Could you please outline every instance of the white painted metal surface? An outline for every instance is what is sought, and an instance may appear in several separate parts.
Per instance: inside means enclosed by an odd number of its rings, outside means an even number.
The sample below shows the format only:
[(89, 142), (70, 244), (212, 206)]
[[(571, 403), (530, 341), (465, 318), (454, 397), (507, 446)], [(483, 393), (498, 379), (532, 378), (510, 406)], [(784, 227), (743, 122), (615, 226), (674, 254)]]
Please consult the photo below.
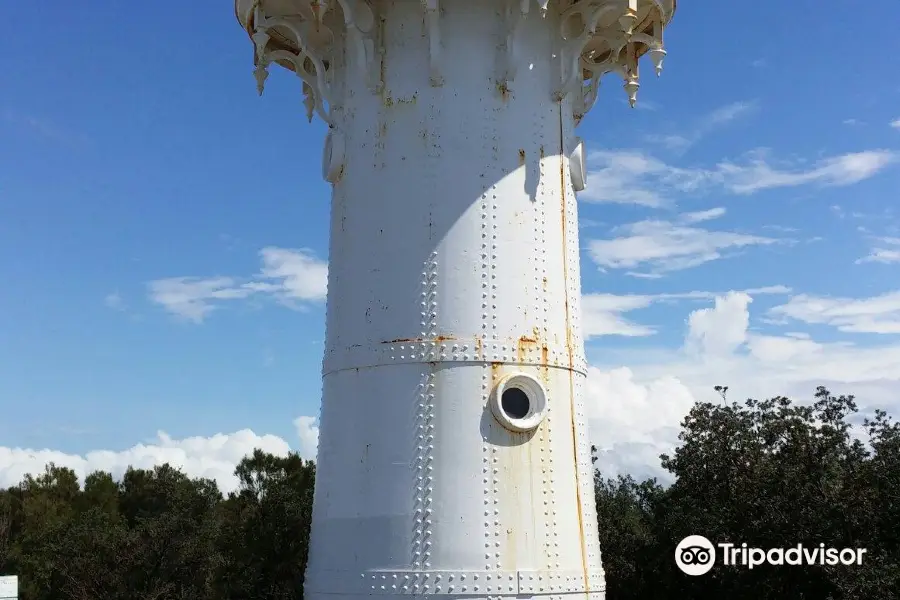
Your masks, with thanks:
[(14, 575), (12, 576), (0, 576), (0, 600), (18, 600), (19, 597), (18, 592), (18, 577)]
[(316, 490), (306, 591), (307, 599), (388, 595), (492, 597), (516, 595), (555, 596), (576, 593), (603, 599), (605, 586), (598, 541), (590, 451), (583, 397), (586, 369), (581, 335), (579, 253), (575, 191), (585, 187), (584, 149), (573, 128), (594, 101), (600, 74), (618, 72), (631, 99), (637, 90), (637, 57), (648, 50), (657, 63), (662, 59), (661, 32), (674, 10), (673, 0), (542, 2), (527, 0), (381, 0), (375, 1), (237, 0), (236, 13), (254, 40), (260, 92), (271, 61), (292, 69), (302, 77), (309, 117), (316, 113), (331, 125), (323, 154), (322, 176), (333, 184), (326, 347)]

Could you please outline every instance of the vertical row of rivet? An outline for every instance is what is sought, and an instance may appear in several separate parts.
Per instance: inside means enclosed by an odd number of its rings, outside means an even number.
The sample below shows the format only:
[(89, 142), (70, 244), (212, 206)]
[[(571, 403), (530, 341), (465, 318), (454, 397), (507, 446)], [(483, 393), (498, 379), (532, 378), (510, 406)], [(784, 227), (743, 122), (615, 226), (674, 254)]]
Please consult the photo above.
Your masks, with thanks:
[[(479, 207), (480, 219), (480, 250), (481, 330), (480, 359), (486, 361), (490, 355), (495, 359), (495, 344), (488, 344), (494, 330), (494, 312), (492, 308), (493, 303), (491, 290), (493, 272), (490, 247), (491, 224), (493, 219), (493, 200), (488, 198), (488, 189), (481, 194)], [(494, 567), (493, 554), (491, 548), (493, 542), (499, 535), (499, 513), (496, 504), (499, 500), (497, 470), (498, 466), (497, 450), (491, 431), (496, 426), (493, 419), (488, 419), (483, 445), (482, 464), (484, 535), (484, 570), (491, 571)], [(483, 120), (481, 130), (482, 150), (485, 160), (492, 142), (491, 135), (495, 135), (489, 106), (491, 98), (485, 95), (481, 97)], [(482, 362), (482, 390), (483, 410), (490, 415), (489, 401), (492, 390), (492, 370), (489, 362)]]
[[(497, 295), (498, 247), (497, 243), (498, 231), (497, 217), (498, 213), (498, 176), (493, 176), (490, 190), (489, 219), (489, 265), (490, 273), (488, 281), (489, 299), (489, 311), (491, 323), (491, 340), (496, 351), (498, 336), (497, 313)], [(502, 535), (500, 512), (505, 507), (501, 505), (499, 474), (499, 448), (496, 443), (491, 445), (491, 466), (492, 504), (490, 508), (492, 512), (493, 536), (490, 547), (486, 549), (486, 555), (493, 554), (488, 560), (494, 559), (493, 567), (497, 570), (502, 570), (501, 552), (510, 550), (502, 548), (501, 543), (508, 538)], [(487, 93), (494, 112), (493, 118), (489, 118), (492, 133), (490, 143), (491, 152), (489, 163), (494, 173), (500, 172), (502, 165), (500, 148), (501, 144), (501, 132), (498, 127), (498, 123), (506, 123), (505, 114), (506, 107), (496, 96), (492, 85)]]
[[(415, 493), (413, 542), (412, 547), (412, 568), (419, 570), (427, 570), (430, 566), (432, 539), (432, 514), (431, 499), (433, 488), (435, 381), (434, 364), (424, 363), (425, 371), (422, 375), (419, 385), (416, 410), (416, 430), (414, 467), (415, 477), (414, 485)], [(421, 328), (427, 339), (434, 339), (437, 331), (437, 273), (438, 265), (436, 252), (432, 252), (422, 271), (421, 294)]]
[[(554, 386), (550, 382), (551, 375), (549, 367), (544, 364), (540, 369), (547, 396), (547, 405), (545, 421), (541, 424), (540, 436), (542, 484), (542, 495), (541, 499), (544, 518), (543, 542), (544, 566), (550, 572), (559, 568), (559, 552), (556, 525), (556, 510), (553, 451), (554, 405)], [(546, 179), (543, 151), (537, 156), (538, 164), (538, 178), (534, 210), (534, 247), (537, 251), (532, 254), (535, 272), (535, 299), (534, 314), (538, 316), (540, 324), (540, 332), (538, 348), (541, 363), (546, 363), (548, 358), (541, 348), (548, 347), (549, 333), (548, 319), (549, 309), (549, 289), (547, 276), (546, 203), (547, 202)], [(534, 130), (543, 134), (546, 121), (542, 114), (535, 112), (534, 117)], [(540, 135), (538, 139), (543, 139), (545, 135)]]

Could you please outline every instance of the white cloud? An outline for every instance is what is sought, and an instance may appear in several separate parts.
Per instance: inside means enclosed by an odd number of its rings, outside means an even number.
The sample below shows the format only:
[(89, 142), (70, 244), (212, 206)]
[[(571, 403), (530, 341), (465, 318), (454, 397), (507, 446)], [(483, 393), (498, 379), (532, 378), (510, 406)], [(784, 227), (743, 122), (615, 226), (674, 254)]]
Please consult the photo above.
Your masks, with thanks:
[(118, 292), (114, 292), (107, 295), (104, 299), (104, 304), (109, 308), (118, 311), (125, 311), (125, 304), (123, 299)]
[(900, 129), (900, 118), (898, 118), (890, 123), (891, 128)]
[(750, 112), (757, 107), (755, 102), (739, 101), (720, 107), (705, 115), (698, 121), (690, 132), (682, 134), (652, 135), (647, 136), (648, 141), (660, 144), (671, 150), (682, 151), (695, 144), (712, 131)]
[(276, 280), (274, 291), (288, 299), (311, 301), (320, 301), (325, 299), (327, 286), (327, 264), (319, 260), (308, 250), (291, 250), (272, 247), (262, 249), (263, 266), (261, 277), (270, 280)]
[[(582, 332), (585, 340), (605, 336), (645, 337), (657, 334), (655, 328), (629, 320), (625, 317), (624, 313), (646, 308), (655, 303), (685, 300), (712, 300), (724, 295), (719, 293), (704, 291), (692, 291), (681, 293), (664, 293), (649, 295), (620, 295), (597, 293), (582, 295)], [(772, 294), (781, 295), (790, 293), (791, 289), (781, 284), (735, 292), (745, 295), (755, 295)]]
[(707, 210), (685, 213), (679, 216), (679, 221), (683, 223), (693, 224), (715, 219), (725, 215), (726, 209), (722, 207), (718, 207)]
[(827, 324), (845, 332), (893, 334), (900, 333), (900, 290), (877, 296), (863, 299), (819, 297), (804, 294), (792, 297), (787, 303), (770, 309), (769, 314), (811, 324)]
[(65, 129), (44, 118), (29, 114), (13, 111), (7, 108), (3, 113), (3, 121), (26, 130), (51, 142), (58, 143), (76, 150), (80, 150), (91, 144), (90, 139), (85, 135)]
[(711, 355), (731, 352), (746, 341), (749, 322), (748, 306), (752, 300), (749, 294), (741, 292), (729, 292), (726, 296), (716, 297), (714, 307), (697, 310), (690, 314), (688, 321), (689, 330), (685, 346), (692, 352)]
[[(273, 435), (258, 435), (248, 428), (232, 433), (220, 433), (208, 437), (198, 436), (175, 440), (164, 432), (158, 432), (157, 438), (150, 443), (138, 444), (124, 451), (96, 450), (82, 455), (65, 453), (55, 450), (0, 447), (0, 489), (18, 484), (26, 474), (39, 475), (51, 461), (58, 466), (72, 468), (82, 483), (87, 475), (98, 470), (109, 472), (116, 478), (120, 478), (129, 467), (148, 469), (167, 463), (192, 477), (203, 477), (216, 480), (223, 494), (235, 490), (239, 483), (233, 472), (238, 463), (257, 448), (277, 456), (286, 456), (291, 450), (291, 445), (281, 437)], [(295, 450), (304, 459), (313, 461), (316, 457), (319, 429), (315, 417), (301, 416), (294, 420), (298, 441)]]
[(872, 248), (868, 255), (855, 261), (858, 264), (873, 262), (885, 264), (900, 263), (900, 238), (892, 237), (875, 237), (876, 246)]
[[(847, 342), (818, 343), (805, 332), (789, 332), (782, 335), (756, 334), (751, 326), (751, 293), (732, 292), (715, 299), (714, 306), (690, 312), (684, 346), (678, 349), (656, 348), (630, 352), (602, 352), (600, 356), (613, 358), (604, 364), (595, 364), (589, 371), (587, 398), (591, 419), (591, 437), (602, 451), (598, 465), (606, 476), (629, 473), (639, 476), (656, 475), (667, 481), (668, 477), (659, 466), (658, 454), (674, 449), (681, 422), (694, 400), (720, 402), (713, 386), (729, 386), (729, 401), (787, 395), (804, 404), (811, 399), (816, 386), (824, 385), (836, 393), (853, 393), (865, 415), (878, 406), (897, 416), (900, 403), (895, 391), (900, 388), (900, 343), (863, 346)], [(900, 293), (859, 300), (837, 300), (828, 306), (827, 318), (811, 318), (810, 322), (823, 322), (841, 328), (845, 317), (852, 321), (871, 314), (899, 316), (892, 308), (899, 304)], [(807, 306), (804, 295), (789, 306)]]
[(598, 450), (597, 466), (606, 477), (630, 473), (633, 477), (660, 476), (659, 455), (670, 451), (677, 444), (681, 421), (694, 403), (694, 397), (690, 389), (674, 376), (663, 376), (650, 381), (640, 381), (629, 367), (619, 367), (606, 370), (590, 367), (585, 392), (591, 438)]
[(582, 297), (582, 332), (585, 339), (606, 335), (613, 335), (633, 337), (649, 336), (655, 334), (657, 330), (644, 325), (639, 325), (623, 317), (622, 313), (649, 306), (654, 300), (649, 296), (617, 296), (609, 294), (587, 294)]
[[(589, 367), (586, 396), (591, 438), (600, 451), (598, 465), (606, 476), (629, 473), (639, 477), (654, 476), (669, 479), (659, 466), (659, 454), (674, 450), (681, 422), (695, 400), (720, 402), (713, 385), (729, 386), (729, 400), (787, 395), (805, 403), (818, 385), (826, 385), (835, 393), (855, 393), (861, 409), (869, 415), (872, 407), (884, 408), (895, 415), (900, 405), (895, 391), (900, 387), (900, 343), (864, 346), (846, 342), (819, 343), (806, 332), (790, 331), (781, 335), (756, 333), (751, 325), (752, 297), (764, 293), (785, 293), (782, 285), (751, 290), (733, 291), (718, 295), (708, 292), (618, 298), (605, 296), (597, 304), (607, 310), (622, 312), (646, 306), (653, 302), (682, 298), (711, 299), (713, 305), (688, 312), (684, 345), (674, 349), (660, 348), (600, 353), (605, 358)], [(13, 485), (26, 473), (39, 473), (49, 461), (73, 468), (81, 477), (96, 469), (108, 470), (118, 477), (128, 465), (147, 468), (167, 461), (190, 475), (215, 478), (225, 492), (235, 488), (234, 465), (256, 447), (282, 456), (289, 451), (289, 443), (276, 436), (261, 436), (247, 430), (234, 433), (174, 440), (161, 432), (152, 444), (140, 444), (123, 452), (97, 451), (78, 456), (55, 451), (0, 448), (0, 486)], [(800, 295), (785, 303), (794, 319), (859, 331), (858, 324), (873, 317), (900, 323), (900, 291), (866, 299), (830, 299), (823, 305), (821, 299)], [(319, 429), (313, 417), (300, 417), (294, 420), (302, 456), (314, 458)]]
[(819, 184), (825, 186), (846, 186), (870, 178), (892, 163), (896, 162), (897, 154), (888, 150), (872, 150), (845, 154), (821, 160), (810, 169), (780, 169), (772, 167), (766, 158), (766, 152), (759, 150), (748, 155), (748, 160), (743, 164), (724, 162), (717, 165), (716, 172), (722, 179), (726, 188), (737, 194), (747, 194), (766, 189), (797, 186), (807, 184)]
[(785, 241), (773, 238), (727, 231), (717, 231), (686, 225), (715, 218), (724, 214), (724, 209), (717, 208), (712, 210), (683, 214), (677, 223), (663, 220), (647, 220), (617, 227), (613, 232), (622, 234), (610, 239), (595, 239), (587, 242), (588, 254), (601, 269), (628, 269), (643, 268), (653, 274), (658, 274), (690, 268), (716, 259), (750, 246), (769, 245)]
[(322, 301), (325, 297), (327, 285), (327, 263), (316, 258), (310, 250), (267, 247), (260, 251), (262, 267), (256, 277), (241, 281), (236, 278), (220, 276), (207, 278), (195, 277), (178, 277), (156, 280), (148, 283), (150, 298), (172, 314), (199, 324), (224, 301), (243, 299), (258, 295), (268, 295), (293, 308), (303, 308), (305, 303)]
[(300, 416), (293, 421), (299, 440), (299, 446), (298, 451), (300, 455), (308, 459), (313, 459), (317, 456), (319, 431), (318, 423), (316, 418), (308, 416)]
[(764, 190), (804, 185), (847, 186), (872, 177), (897, 161), (898, 153), (888, 150), (877, 149), (843, 154), (822, 159), (811, 166), (785, 163), (773, 160), (766, 149), (756, 149), (735, 160), (724, 160), (712, 167), (677, 167), (666, 163), (641, 150), (597, 150), (589, 154), (588, 161), (592, 169), (589, 174), (590, 186), (578, 195), (582, 201), (634, 204), (650, 207), (670, 206), (674, 196), (690, 192), (695, 194), (710, 190), (722, 190), (733, 194), (746, 195)]
[(900, 249), (874, 248), (867, 256), (857, 260), (856, 263), (859, 264), (871, 262), (886, 264), (896, 263), (900, 263)]
[(700, 169), (683, 169), (671, 166), (639, 150), (619, 150), (615, 151), (594, 151), (589, 153), (588, 159), (589, 165), (596, 168), (589, 173), (589, 186), (578, 194), (581, 201), (634, 204), (652, 207), (661, 207), (671, 204), (668, 195), (696, 190), (703, 186), (708, 173)]

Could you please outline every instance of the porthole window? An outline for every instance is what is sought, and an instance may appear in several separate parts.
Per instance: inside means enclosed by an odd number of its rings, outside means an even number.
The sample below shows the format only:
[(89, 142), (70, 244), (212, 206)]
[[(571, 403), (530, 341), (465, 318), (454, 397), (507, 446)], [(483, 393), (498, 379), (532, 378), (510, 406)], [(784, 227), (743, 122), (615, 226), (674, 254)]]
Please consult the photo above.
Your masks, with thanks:
[(502, 378), (497, 384), (491, 399), (492, 411), (496, 419), (507, 429), (518, 432), (526, 432), (536, 429), (544, 418), (546, 410), (546, 392), (540, 382), (532, 376), (522, 373), (515, 373)]

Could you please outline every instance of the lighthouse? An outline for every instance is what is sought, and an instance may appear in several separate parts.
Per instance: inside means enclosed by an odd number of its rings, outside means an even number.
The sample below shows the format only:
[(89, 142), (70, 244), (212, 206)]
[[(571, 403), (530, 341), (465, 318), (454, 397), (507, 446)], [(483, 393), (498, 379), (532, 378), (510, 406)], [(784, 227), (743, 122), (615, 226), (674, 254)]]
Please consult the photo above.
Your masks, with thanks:
[(307, 118), (320, 118), (329, 125), (322, 156), (322, 177), (332, 184), (326, 335), (316, 483), (305, 593), (307, 600), (392, 596), (485, 598), (584, 595), (594, 600), (605, 598), (584, 394), (587, 370), (582, 334), (576, 192), (586, 187), (585, 148), (575, 128), (596, 101), (602, 83), (636, 103), (641, 59), (659, 73), (665, 53), (662, 35), (675, 10), (675, 0), (236, 0), (236, 17), (253, 42), (255, 75), (260, 94), (270, 69), (277, 65), (298, 75)]

